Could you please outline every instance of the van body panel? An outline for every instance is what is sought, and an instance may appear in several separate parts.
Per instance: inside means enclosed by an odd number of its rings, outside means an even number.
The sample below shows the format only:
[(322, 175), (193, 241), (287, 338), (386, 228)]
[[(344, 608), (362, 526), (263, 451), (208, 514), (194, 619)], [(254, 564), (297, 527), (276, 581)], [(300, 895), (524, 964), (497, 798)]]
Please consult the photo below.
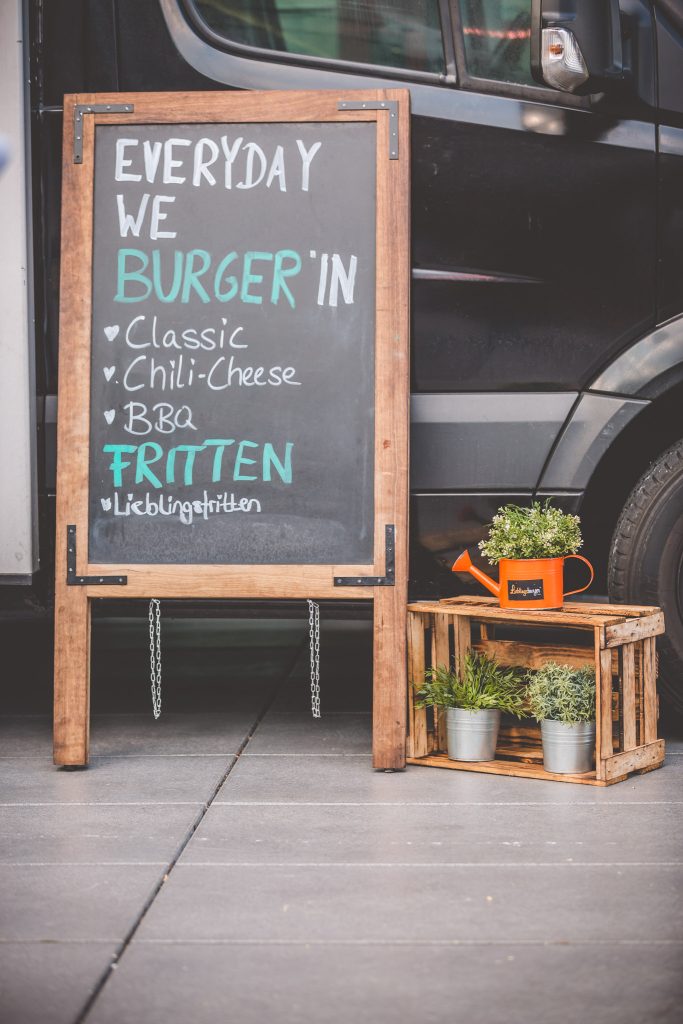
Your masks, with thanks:
[(413, 394), (411, 401), (411, 491), (444, 491), (534, 488), (553, 445), (577, 397), (576, 393), (533, 393), (504, 394)]

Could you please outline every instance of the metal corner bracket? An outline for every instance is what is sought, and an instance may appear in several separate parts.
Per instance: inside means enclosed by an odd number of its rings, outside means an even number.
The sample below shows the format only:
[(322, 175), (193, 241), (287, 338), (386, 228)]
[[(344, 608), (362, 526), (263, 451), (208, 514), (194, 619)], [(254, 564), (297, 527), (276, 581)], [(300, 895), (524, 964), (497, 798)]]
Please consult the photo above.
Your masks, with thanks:
[(73, 153), (73, 162), (80, 165), (83, 160), (83, 118), (86, 113), (134, 113), (134, 104), (77, 104), (74, 108), (74, 130)]
[(395, 99), (385, 101), (339, 101), (337, 109), (341, 111), (356, 110), (389, 110), (389, 160), (397, 160), (399, 156), (399, 143), (398, 120), (399, 102)]
[(76, 574), (76, 525), (67, 525), (67, 586), (113, 585), (126, 585), (128, 581), (127, 576), (81, 576)]
[(385, 525), (385, 576), (349, 577), (334, 577), (334, 586), (363, 586), (370, 587), (395, 585), (395, 528), (393, 524)]

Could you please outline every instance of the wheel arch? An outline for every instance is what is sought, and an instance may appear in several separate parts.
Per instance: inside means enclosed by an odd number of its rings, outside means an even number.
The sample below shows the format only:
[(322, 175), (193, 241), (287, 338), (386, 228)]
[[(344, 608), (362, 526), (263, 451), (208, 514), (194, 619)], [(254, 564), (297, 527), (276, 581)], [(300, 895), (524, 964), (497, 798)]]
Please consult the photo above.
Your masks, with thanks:
[(613, 439), (595, 466), (586, 485), (580, 509), (585, 540), (584, 550), (594, 556), (598, 582), (606, 588), (606, 572), (611, 540), (620, 515), (633, 489), (651, 464), (668, 448), (683, 436), (683, 365), (682, 372), (676, 383), (652, 401), (642, 405), (635, 415)]
[(599, 372), (577, 399), (548, 460), (538, 485), (539, 494), (565, 491), (581, 495), (581, 509), (586, 549), (595, 557), (599, 585), (604, 585), (610, 541), (622, 508), (633, 488), (652, 462), (683, 434), (683, 318), (681, 314), (634, 341)]

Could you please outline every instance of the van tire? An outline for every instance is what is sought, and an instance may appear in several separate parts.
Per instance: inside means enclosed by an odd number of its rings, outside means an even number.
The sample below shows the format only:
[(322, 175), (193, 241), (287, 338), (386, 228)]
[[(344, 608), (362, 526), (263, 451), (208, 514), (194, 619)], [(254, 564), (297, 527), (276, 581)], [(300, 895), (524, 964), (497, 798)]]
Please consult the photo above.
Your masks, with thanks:
[(663, 700), (679, 714), (683, 714), (683, 438), (654, 461), (633, 489), (618, 520), (611, 543), (608, 567), (608, 589), (611, 600), (625, 604), (633, 603), (659, 606), (664, 611), (666, 634), (658, 638), (659, 666), (658, 684)]

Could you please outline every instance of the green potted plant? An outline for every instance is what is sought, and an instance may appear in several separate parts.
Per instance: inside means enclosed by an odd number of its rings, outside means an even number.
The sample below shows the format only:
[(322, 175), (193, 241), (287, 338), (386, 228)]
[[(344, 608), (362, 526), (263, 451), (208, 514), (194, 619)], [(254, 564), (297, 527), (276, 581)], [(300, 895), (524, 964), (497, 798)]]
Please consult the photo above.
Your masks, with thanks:
[(416, 707), (423, 708), (429, 706), (446, 709), (448, 755), (450, 759), (468, 761), (486, 761), (494, 759), (500, 721), (501, 711), (509, 712), (519, 717), (523, 717), (525, 704), (525, 687), (514, 670), (504, 670), (493, 660), (482, 654), (467, 652), (462, 673), (440, 665), (428, 670), (416, 693)]
[(526, 674), (528, 706), (532, 716), (541, 723), (544, 765), (545, 770), (558, 774), (581, 774), (591, 770), (595, 741), (596, 682), (594, 669), (589, 666), (576, 668), (549, 660), (540, 670)]
[(561, 608), (566, 595), (563, 590), (563, 572), (565, 558), (573, 557), (585, 562), (590, 570), (590, 578), (585, 587), (567, 593), (574, 594), (586, 589), (593, 580), (593, 568), (587, 559), (575, 553), (582, 544), (579, 516), (564, 513), (551, 505), (549, 498), (544, 504), (535, 500), (529, 508), (511, 504), (501, 507), (493, 518), (488, 538), (479, 543), (480, 550), (492, 564), (499, 564), (499, 583), (493, 580), (472, 563), (468, 551), (463, 552), (452, 566), (453, 571), (468, 571), (499, 599), (501, 607), (550, 609)]

